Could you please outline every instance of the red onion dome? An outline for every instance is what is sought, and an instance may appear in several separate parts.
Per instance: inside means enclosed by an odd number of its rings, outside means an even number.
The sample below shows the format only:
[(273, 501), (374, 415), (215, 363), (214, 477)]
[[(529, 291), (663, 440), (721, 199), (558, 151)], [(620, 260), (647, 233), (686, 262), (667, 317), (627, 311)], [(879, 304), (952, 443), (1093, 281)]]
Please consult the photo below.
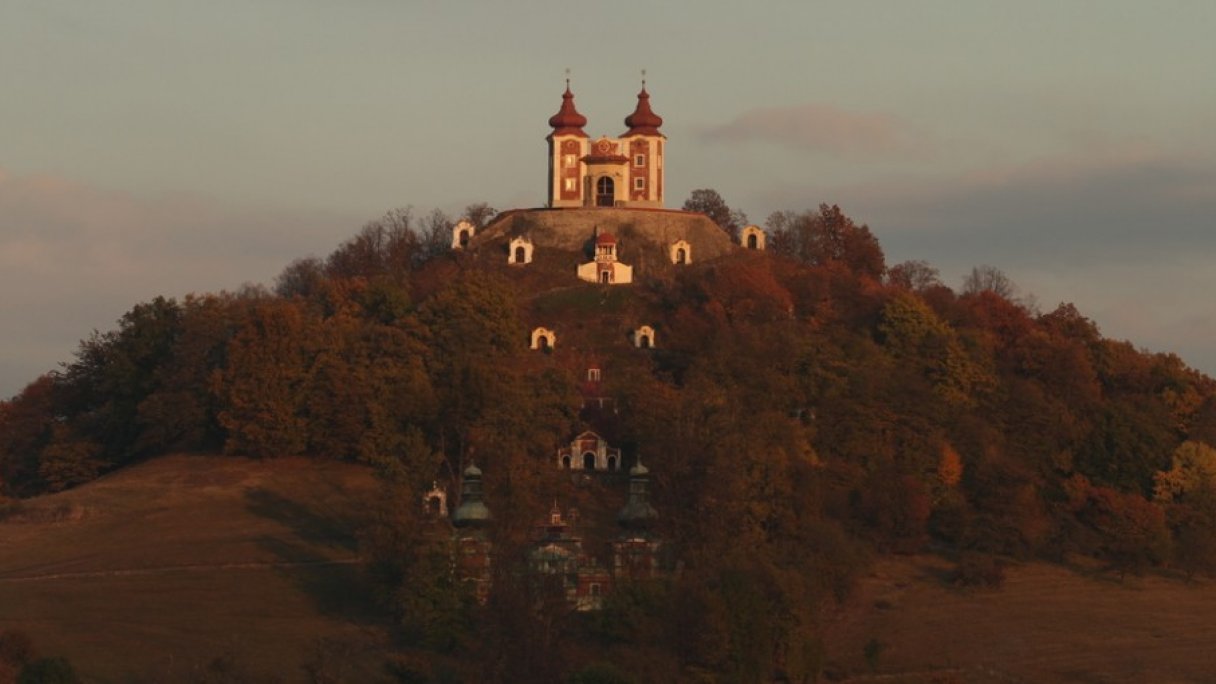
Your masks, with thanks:
[(651, 135), (656, 136), (661, 135), (658, 129), (663, 123), (663, 119), (650, 108), (649, 95), (644, 86), (638, 95), (638, 102), (635, 111), (624, 120), (625, 125), (630, 129), (623, 135), (626, 137), (636, 135)]
[(554, 130), (554, 135), (577, 135), (583, 137), (589, 137), (581, 128), (587, 124), (587, 119), (576, 110), (574, 102), (574, 97), (568, 85), (563, 95), (563, 101), (561, 107), (557, 113), (549, 119), (548, 123)]

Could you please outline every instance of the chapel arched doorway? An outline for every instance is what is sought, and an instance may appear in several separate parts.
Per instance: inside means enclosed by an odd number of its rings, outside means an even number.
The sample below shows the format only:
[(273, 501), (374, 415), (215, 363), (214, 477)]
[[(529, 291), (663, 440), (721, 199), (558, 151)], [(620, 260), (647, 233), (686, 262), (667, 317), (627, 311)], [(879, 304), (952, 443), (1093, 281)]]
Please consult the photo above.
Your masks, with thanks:
[(612, 207), (615, 203), (615, 185), (613, 179), (607, 176), (598, 179), (596, 186), (596, 206), (603, 207)]

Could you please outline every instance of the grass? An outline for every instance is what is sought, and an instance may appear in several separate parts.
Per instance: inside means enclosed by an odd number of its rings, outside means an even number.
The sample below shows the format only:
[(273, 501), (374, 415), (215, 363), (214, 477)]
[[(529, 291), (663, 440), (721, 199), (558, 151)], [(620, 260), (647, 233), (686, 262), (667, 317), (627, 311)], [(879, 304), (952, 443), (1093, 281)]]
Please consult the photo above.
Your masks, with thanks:
[(534, 308), (539, 313), (549, 315), (558, 315), (579, 312), (618, 313), (634, 299), (634, 294), (629, 286), (603, 286), (581, 284), (546, 293), (536, 298)]
[[(324, 656), (327, 671), (342, 670), (346, 681), (383, 681), (382, 664), (395, 653), (394, 632), (362, 581), (354, 535), (360, 512), (382, 491), (366, 469), (346, 464), (298, 459), (259, 461), (217, 457), (172, 456), (148, 462), (72, 491), (25, 501), (0, 523), (0, 628), (27, 631), (42, 654), (67, 656), (89, 682), (187, 682), (217, 663), (243, 681), (304, 681), (304, 665)], [(931, 555), (881, 559), (846, 606), (822, 617), (826, 652), (832, 681), (965, 682), (1212, 682), (1212, 654), (1216, 649), (1216, 583), (1155, 576), (1120, 581), (1080, 569), (1037, 563), (1009, 566), (1000, 589), (960, 589), (949, 584), (952, 563)], [(595, 502), (578, 501), (587, 511)]]
[[(919, 556), (882, 559), (845, 609), (832, 616), (825, 629), (830, 668), (847, 681), (868, 681), (883, 675), (883, 681), (920, 682), (1033, 682), (1047, 684), (1069, 682), (1213, 682), (1212, 653), (1216, 651), (1216, 636), (1209, 627), (1216, 621), (1216, 584), (1155, 576), (1120, 581), (1086, 571), (1039, 563), (1009, 567), (1001, 589), (961, 590), (946, 583), (951, 564), (937, 557)], [(872, 664), (879, 675), (869, 675)], [(881, 644), (880, 656), (873, 644)]]
[(90, 681), (181, 681), (216, 659), (228, 659), (249, 676), (297, 681), (303, 678), (302, 664), (315, 654), (319, 642), (346, 644), (365, 670), (357, 679), (372, 680), (391, 647), (391, 631), (362, 581), (354, 533), (359, 502), (380, 493), (368, 470), (345, 464), (290, 459), (261, 461), (213, 457), (173, 456), (152, 461), (72, 491), (24, 502), (19, 513), (0, 523), (0, 628), (29, 632), (41, 653), (67, 656)]

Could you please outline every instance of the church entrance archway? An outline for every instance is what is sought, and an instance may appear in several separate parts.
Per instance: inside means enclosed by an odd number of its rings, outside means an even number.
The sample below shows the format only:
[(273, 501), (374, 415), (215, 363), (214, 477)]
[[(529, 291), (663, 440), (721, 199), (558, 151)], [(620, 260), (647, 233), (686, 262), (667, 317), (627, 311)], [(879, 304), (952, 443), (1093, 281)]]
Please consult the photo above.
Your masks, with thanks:
[(583, 468), (586, 470), (595, 470), (595, 454), (591, 452), (586, 452), (583, 456)]
[(606, 284), (610, 282), (610, 272), (606, 270), (601, 272), (601, 276), (600, 281)]
[(677, 251), (677, 255), (676, 264), (685, 264), (687, 259), (686, 254), (686, 250), (683, 248), (679, 248)]
[(651, 346), (651, 342), (650, 337), (646, 335), (642, 335), (639, 339), (638, 346), (644, 349), (649, 349)]
[(596, 206), (605, 207), (612, 207), (615, 203), (615, 185), (612, 178), (606, 176), (598, 179), (596, 186)]
[(462, 247), (467, 247), (470, 238), (468, 230), (461, 230), (458, 237), (459, 243)]
[(747, 238), (747, 249), (757, 249), (758, 247), (757, 236), (753, 234), (749, 234)]
[(525, 262), (526, 251), (523, 246), (518, 246), (515, 250), (515, 263), (521, 264)]
[(569, 455), (563, 456), (562, 461), (562, 467), (568, 470), (571, 466), (571, 459)]
[(607, 469), (610, 471), (615, 471), (617, 468), (616, 458), (613, 456), (609, 456), (607, 460)]

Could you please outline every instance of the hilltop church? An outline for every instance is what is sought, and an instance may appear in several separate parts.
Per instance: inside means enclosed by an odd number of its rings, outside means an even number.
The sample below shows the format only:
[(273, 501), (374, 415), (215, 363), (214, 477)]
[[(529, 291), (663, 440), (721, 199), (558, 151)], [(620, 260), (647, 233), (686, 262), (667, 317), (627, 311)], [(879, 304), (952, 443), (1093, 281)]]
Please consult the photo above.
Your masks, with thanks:
[(579, 253), (585, 258), (573, 268), (573, 274), (582, 281), (604, 285), (627, 285), (635, 282), (640, 265), (628, 262), (622, 251), (626, 246), (635, 256), (639, 250), (654, 257), (649, 268), (665, 263), (677, 268), (727, 255), (739, 249), (764, 250), (764, 233), (758, 226), (748, 226), (741, 233), (738, 244), (703, 214), (664, 208), (666, 136), (660, 130), (664, 120), (653, 110), (644, 80), (632, 112), (624, 118), (625, 131), (618, 137), (601, 136), (593, 139), (586, 131), (588, 119), (578, 111), (568, 79), (558, 111), (548, 119), (546, 204), (543, 208), (506, 210), (481, 230), (463, 220), (452, 229), (452, 249), (500, 252), (508, 265), (525, 268), (545, 249)]
[[(587, 119), (577, 109), (568, 79), (558, 112), (548, 119), (548, 171), (545, 207), (504, 211), (480, 231), (464, 220), (453, 228), (452, 249), (468, 251), (473, 258), (503, 259), (509, 269), (532, 269), (538, 255), (553, 254), (546, 269), (568, 263), (570, 277), (599, 286), (630, 285), (636, 275), (683, 268), (738, 252), (764, 249), (764, 232), (754, 225), (744, 228), (737, 243), (704, 214), (664, 208), (664, 159), (667, 138), (660, 130), (664, 120), (652, 109), (645, 81), (620, 136), (592, 138), (586, 133)], [(559, 577), (569, 603), (578, 610), (599, 609), (602, 596), (621, 582), (654, 579), (672, 572), (677, 565), (652, 524), (658, 516), (649, 499), (649, 473), (638, 453), (625, 453), (611, 442), (615, 399), (605, 395), (600, 361), (587, 357), (581, 418), (589, 427), (549, 454), (554, 468), (568, 473), (572, 483), (598, 482), (610, 487), (628, 483), (625, 504), (617, 516), (620, 531), (602, 558), (584, 545), (583, 524), (575, 508), (563, 513), (555, 503), (546, 520), (537, 521), (526, 564), (531, 575)], [(475, 593), (483, 602), (489, 593), (494, 549), (486, 533), (491, 514), (483, 500), (482, 471), (471, 465), (463, 471), (461, 501), (451, 516), (457, 576), (475, 586)], [(533, 328), (529, 348), (543, 354), (558, 353), (560, 319)], [(644, 353), (657, 347), (655, 327), (639, 320), (627, 333), (628, 345)], [(437, 488), (427, 495), (427, 510), (446, 509), (446, 493)]]
[(663, 208), (663, 156), (666, 137), (658, 130), (664, 121), (651, 108), (645, 82), (638, 94), (636, 109), (623, 121), (628, 128), (619, 138), (601, 137), (593, 141), (584, 130), (588, 119), (577, 112), (568, 80), (559, 111), (548, 120), (553, 130), (547, 137), (549, 145), (548, 204), (552, 208), (575, 207), (614, 207)]

